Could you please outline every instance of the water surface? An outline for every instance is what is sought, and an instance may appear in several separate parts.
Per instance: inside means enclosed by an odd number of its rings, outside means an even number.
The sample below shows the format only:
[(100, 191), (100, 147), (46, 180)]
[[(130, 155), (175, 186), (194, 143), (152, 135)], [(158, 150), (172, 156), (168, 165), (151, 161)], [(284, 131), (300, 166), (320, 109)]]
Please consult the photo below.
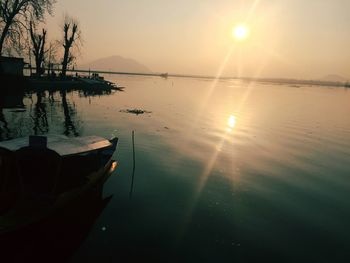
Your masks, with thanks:
[[(70, 136), (97, 135), (106, 137), (117, 136), (121, 139), (115, 158), (119, 161), (118, 169), (105, 185), (104, 196), (114, 195), (85, 240), (72, 258), (72, 262), (115, 262), (119, 259), (151, 259), (167, 261), (212, 262), (288, 261), (293, 262), (345, 262), (349, 256), (350, 188), (349, 178), (350, 172), (350, 89), (310, 86), (295, 87), (286, 84), (256, 83), (234, 80), (215, 80), (147, 77), (107, 77), (126, 87), (125, 91), (95, 96), (78, 92), (44, 92), (27, 95), (22, 98), (6, 96), (0, 106), (0, 136), (1, 140), (33, 134), (59, 133)], [(132, 199), (129, 200), (132, 166), (132, 154), (131, 135), (133, 129), (136, 135), (136, 163), (135, 186)], [(152, 112), (141, 115), (128, 114), (122, 111), (133, 108), (139, 108)]]

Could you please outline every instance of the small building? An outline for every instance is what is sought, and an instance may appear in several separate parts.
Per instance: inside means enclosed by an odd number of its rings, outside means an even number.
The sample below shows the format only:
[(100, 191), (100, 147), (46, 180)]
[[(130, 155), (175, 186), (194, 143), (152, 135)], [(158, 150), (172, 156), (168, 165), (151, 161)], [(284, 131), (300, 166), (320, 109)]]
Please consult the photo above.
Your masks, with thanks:
[(25, 66), (24, 60), (23, 58), (9, 57), (0, 56), (0, 74), (14, 75), (17, 76), (23, 76), (24, 64)]

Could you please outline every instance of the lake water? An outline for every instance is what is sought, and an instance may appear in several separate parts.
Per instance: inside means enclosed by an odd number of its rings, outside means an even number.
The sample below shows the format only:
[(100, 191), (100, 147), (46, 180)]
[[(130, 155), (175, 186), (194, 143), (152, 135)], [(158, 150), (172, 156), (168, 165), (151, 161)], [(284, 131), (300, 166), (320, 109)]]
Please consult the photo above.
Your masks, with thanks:
[[(33, 93), (22, 98), (11, 97), (5, 98), (0, 109), (0, 140), (34, 134), (58, 133), (70, 136), (95, 135), (107, 137), (118, 136), (120, 141), (115, 157), (119, 162), (119, 167), (105, 185), (104, 196), (113, 196), (72, 258), (71, 262), (115, 262), (121, 259), (154, 260), (180, 262), (345, 262), (349, 259), (350, 229), (350, 89), (312, 86), (295, 86), (284, 84), (256, 83), (237, 80), (216, 80), (176, 78), (105, 76), (126, 87), (124, 92), (117, 92), (95, 96), (78, 92)], [(132, 170), (132, 148), (131, 133), (134, 129), (135, 133), (136, 167), (133, 197), (129, 199)], [(141, 108), (149, 112), (141, 115), (126, 113), (125, 109)]]

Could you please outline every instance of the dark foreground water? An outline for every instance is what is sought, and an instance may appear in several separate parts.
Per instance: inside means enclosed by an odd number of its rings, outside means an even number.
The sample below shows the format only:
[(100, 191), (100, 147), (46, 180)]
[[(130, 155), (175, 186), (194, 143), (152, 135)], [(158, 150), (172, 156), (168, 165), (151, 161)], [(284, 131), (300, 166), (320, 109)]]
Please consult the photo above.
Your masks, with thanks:
[[(71, 262), (122, 262), (134, 260), (142, 261), (205, 262), (349, 262), (350, 248), (350, 89), (309, 86), (296, 86), (229, 81), (171, 78), (119, 77), (118, 83), (126, 87), (125, 91), (96, 96), (81, 92), (40, 92), (22, 97), (10, 96), (3, 97), (0, 106), (0, 140), (35, 134), (58, 133), (70, 136), (95, 135), (107, 137), (118, 136), (121, 142), (115, 156), (120, 166), (104, 187), (104, 196), (113, 196), (104, 207), (74, 250)], [(129, 200), (132, 167), (132, 154), (131, 133), (133, 129), (136, 135), (136, 170), (133, 197)], [(151, 112), (137, 116), (122, 111), (138, 107)], [(70, 228), (70, 233), (59, 243), (66, 244), (76, 233)], [(78, 221), (84, 223), (84, 217)]]

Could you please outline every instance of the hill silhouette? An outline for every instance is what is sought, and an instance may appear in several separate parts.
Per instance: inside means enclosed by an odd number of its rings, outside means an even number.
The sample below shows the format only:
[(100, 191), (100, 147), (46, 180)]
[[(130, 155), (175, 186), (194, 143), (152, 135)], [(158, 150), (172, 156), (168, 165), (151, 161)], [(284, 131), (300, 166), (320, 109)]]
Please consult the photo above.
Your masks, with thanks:
[(152, 73), (152, 71), (144, 65), (140, 63), (133, 59), (121, 57), (122, 56), (109, 56), (111, 57), (107, 57), (92, 61), (92, 62), (79, 66), (80, 70), (81, 69), (89, 70), (87, 69), (105, 71), (124, 72), (147, 73)]

